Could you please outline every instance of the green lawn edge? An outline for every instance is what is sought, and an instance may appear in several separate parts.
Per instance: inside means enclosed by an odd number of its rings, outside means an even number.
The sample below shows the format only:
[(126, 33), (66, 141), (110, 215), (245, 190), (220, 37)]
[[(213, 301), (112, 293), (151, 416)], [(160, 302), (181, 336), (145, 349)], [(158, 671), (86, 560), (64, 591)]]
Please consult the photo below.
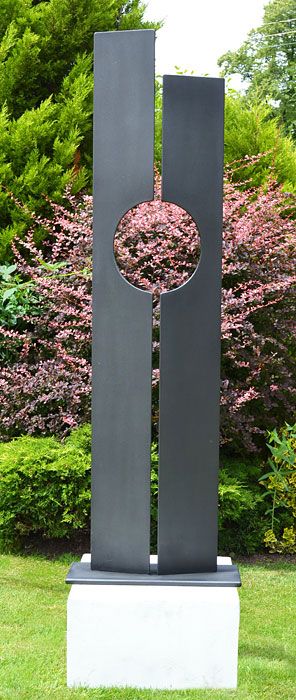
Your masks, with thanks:
[(0, 555), (0, 700), (62, 700), (86, 698), (109, 700), (223, 700), (229, 698), (236, 700), (274, 700), (279, 697), (283, 700), (294, 700), (296, 684), (296, 595), (296, 568), (294, 563), (278, 562), (255, 565), (239, 564), (242, 580), (242, 587), (239, 592), (241, 604), (238, 689), (234, 691), (219, 690), (159, 691), (118, 688), (89, 690), (85, 689), (67, 689), (66, 684), (66, 605), (69, 588), (63, 581), (73, 556), (66, 554), (50, 561), (43, 556), (22, 556)]

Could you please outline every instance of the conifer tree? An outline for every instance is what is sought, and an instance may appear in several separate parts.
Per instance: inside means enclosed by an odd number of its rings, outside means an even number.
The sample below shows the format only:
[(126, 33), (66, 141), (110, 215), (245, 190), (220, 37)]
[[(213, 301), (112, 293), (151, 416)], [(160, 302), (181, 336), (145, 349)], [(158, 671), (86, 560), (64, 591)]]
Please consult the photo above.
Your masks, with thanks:
[[(22, 0), (1, 0), (0, 11), (0, 260), (9, 255), (10, 243), (15, 233), (26, 229), (30, 218), (30, 211), (43, 212), (46, 207), (44, 196), (58, 202), (67, 184), (71, 182), (74, 193), (86, 185), (91, 186), (92, 130), (92, 94), (93, 88), (92, 65), (93, 33), (97, 31), (107, 31), (156, 27), (144, 20), (145, 5), (139, 0)], [(13, 202), (18, 199), (25, 207), (21, 210)]]
[(248, 83), (248, 95), (260, 97), (264, 102), (267, 98), (273, 106), (274, 113), (279, 115), (287, 133), (296, 140), (296, 36), (296, 5), (295, 0), (271, 0), (264, 7), (263, 20), (261, 26), (250, 31), (245, 41), (237, 51), (229, 51), (220, 57), (218, 63), (222, 68), (223, 74), (228, 76), (237, 73)]

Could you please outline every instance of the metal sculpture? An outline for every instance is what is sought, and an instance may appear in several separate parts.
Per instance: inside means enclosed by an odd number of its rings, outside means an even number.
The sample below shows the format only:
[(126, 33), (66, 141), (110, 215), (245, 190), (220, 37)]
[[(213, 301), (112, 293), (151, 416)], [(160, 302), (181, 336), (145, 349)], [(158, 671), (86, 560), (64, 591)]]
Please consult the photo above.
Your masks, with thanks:
[(150, 568), (150, 491), (152, 294), (134, 287), (121, 276), (114, 259), (113, 240), (119, 221), (127, 211), (139, 203), (153, 198), (154, 92), (154, 31), (147, 30), (95, 34), (94, 164), (93, 376), (92, 416), (93, 438), (91, 538), (91, 563), (73, 563), (67, 578), (67, 583), (111, 583), (234, 586), (240, 585), (239, 574), (235, 566), (217, 567), (217, 554), (220, 327), (224, 83), (222, 79), (164, 75), (162, 199), (178, 205), (190, 213), (201, 234), (201, 260), (192, 278), (178, 289), (161, 294), (160, 343), (160, 440), (159, 487), (158, 565)]

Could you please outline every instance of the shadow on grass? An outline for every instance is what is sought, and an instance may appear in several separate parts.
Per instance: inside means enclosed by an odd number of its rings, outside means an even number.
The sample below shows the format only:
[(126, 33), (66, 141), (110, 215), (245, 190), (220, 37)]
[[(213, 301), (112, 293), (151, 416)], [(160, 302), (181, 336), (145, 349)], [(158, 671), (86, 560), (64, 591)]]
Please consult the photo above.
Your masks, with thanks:
[(244, 556), (233, 557), (233, 562), (238, 566), (243, 565), (261, 568), (271, 570), (287, 570), (291, 569), (296, 571), (296, 555), (288, 555), (270, 554), (260, 554), (252, 555), (248, 557)]
[(64, 557), (67, 562), (69, 557), (75, 560), (79, 560), (84, 553), (90, 552), (90, 533), (83, 531), (77, 533), (76, 538), (51, 539), (47, 539), (38, 535), (32, 535), (27, 538), (23, 538), (22, 542), (17, 548), (0, 552), (2, 554), (10, 554), (18, 556), (36, 556), (44, 559), (51, 560), (57, 559), (61, 561)]
[[(23, 539), (20, 547), (16, 550), (6, 551), (0, 552), (3, 554), (10, 554), (22, 556), (36, 556), (48, 560), (56, 560), (68, 562), (70, 560), (79, 560), (83, 554), (90, 552), (90, 531), (78, 531), (75, 537), (59, 539), (47, 539), (37, 534)], [(296, 555), (286, 555), (262, 553), (247, 556), (231, 555), (234, 563), (239, 566), (249, 566), (272, 570), (288, 570), (292, 567), (296, 570)]]
[(295, 655), (290, 653), (284, 649), (284, 645), (282, 644), (271, 642), (265, 642), (256, 646), (254, 642), (250, 643), (245, 641), (240, 641), (239, 651), (240, 655), (247, 657), (260, 659), (264, 661), (283, 661), (288, 668), (295, 670)]

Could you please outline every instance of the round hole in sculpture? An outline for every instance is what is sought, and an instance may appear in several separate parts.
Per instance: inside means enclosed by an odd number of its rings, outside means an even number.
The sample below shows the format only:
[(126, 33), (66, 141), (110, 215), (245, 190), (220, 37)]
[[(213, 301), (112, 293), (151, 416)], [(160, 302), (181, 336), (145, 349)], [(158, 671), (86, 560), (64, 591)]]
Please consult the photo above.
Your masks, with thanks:
[(183, 209), (177, 205), (162, 201), (158, 197), (152, 201), (142, 203), (127, 212), (118, 225), (114, 239), (114, 253), (117, 265), (122, 276), (135, 287), (150, 291), (157, 297), (161, 292), (178, 288), (192, 276), (198, 264), (200, 255), (200, 239), (197, 227), (191, 216)]

